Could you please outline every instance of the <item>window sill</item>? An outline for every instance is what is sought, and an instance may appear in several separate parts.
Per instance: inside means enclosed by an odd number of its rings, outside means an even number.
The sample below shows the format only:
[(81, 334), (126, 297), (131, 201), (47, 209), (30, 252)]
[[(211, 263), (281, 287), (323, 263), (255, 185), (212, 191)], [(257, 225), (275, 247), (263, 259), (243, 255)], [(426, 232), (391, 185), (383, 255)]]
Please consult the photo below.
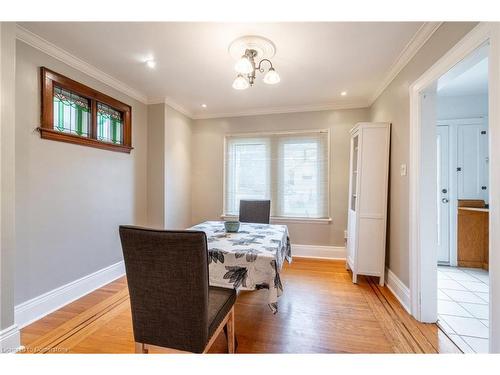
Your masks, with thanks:
[[(305, 224), (329, 224), (332, 222), (332, 218), (311, 218), (289, 217), (271, 217), (271, 223), (274, 224), (288, 223)], [(239, 216), (233, 215), (228, 215), (222, 214), (220, 217), (225, 220), (226, 219), (237, 220)]]
[(130, 153), (133, 148), (129, 146), (109, 143), (99, 141), (95, 139), (83, 137), (76, 135), (61, 132), (51, 129), (40, 127), (36, 128), (40, 133), (42, 139), (46, 139), (76, 144), (113, 151), (126, 153)]

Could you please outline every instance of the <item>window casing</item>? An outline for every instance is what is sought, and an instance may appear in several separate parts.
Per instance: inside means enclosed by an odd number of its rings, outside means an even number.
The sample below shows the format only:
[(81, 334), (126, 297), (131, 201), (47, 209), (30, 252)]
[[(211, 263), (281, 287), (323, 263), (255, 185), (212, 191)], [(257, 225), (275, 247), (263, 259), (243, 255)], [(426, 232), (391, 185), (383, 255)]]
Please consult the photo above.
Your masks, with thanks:
[(50, 70), (42, 66), (41, 71), (41, 125), (38, 129), (42, 138), (66, 142), (110, 150), (128, 153), (133, 149), (131, 143), (131, 107), (117, 100)]
[(224, 215), (228, 216), (239, 215), (239, 200), (244, 199), (271, 199), (271, 216), (275, 218), (318, 219), (329, 219), (329, 130), (319, 130), (315, 131), (239, 135), (239, 134), (225, 136), (225, 148)]

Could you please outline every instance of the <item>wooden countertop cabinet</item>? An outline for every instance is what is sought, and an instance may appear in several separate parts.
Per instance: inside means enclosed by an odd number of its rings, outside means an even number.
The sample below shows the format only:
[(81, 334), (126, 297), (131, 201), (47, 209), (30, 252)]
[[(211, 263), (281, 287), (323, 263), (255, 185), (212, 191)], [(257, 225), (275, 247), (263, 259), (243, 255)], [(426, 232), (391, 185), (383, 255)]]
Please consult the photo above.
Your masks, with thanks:
[(458, 212), (458, 226), (457, 230), (458, 236), (458, 266), (464, 267), (481, 268), (488, 270), (489, 234), (489, 214), (488, 209), (476, 207), (460, 207), (459, 203)]

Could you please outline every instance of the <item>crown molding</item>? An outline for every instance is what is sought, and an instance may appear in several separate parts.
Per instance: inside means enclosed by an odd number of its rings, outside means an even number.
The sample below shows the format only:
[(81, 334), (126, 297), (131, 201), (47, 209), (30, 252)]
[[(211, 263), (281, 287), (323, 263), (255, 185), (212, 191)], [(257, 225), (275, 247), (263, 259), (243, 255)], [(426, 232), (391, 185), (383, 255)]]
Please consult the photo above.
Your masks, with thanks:
[(442, 22), (425, 22), (417, 31), (399, 55), (386, 74), (381, 84), (374, 93), (371, 98), (369, 103), (370, 107), (375, 101), (396, 77), (400, 72), (410, 61), (442, 24)]
[(48, 41), (26, 29), (16, 24), (16, 38), (21, 41), (76, 69), (101, 82), (137, 100), (145, 104), (148, 104), (147, 96), (143, 93), (131, 87), (117, 79), (75, 56), (61, 48)]
[(335, 110), (343, 110), (352, 109), (369, 108), (369, 103), (363, 99), (358, 101), (353, 101), (347, 102), (345, 101), (332, 103), (327, 105), (309, 105), (297, 106), (281, 107), (259, 108), (237, 112), (215, 113), (206, 113), (201, 114), (199, 113), (192, 115), (193, 120), (205, 119), (251, 116), (259, 115), (282, 114), (290, 113), (309, 112)]
[(163, 97), (159, 98), (149, 98), (148, 102), (147, 103), (148, 105), (161, 104), (165, 104), (167, 105), (191, 119), (193, 119), (193, 114), (188, 110), (184, 107), (168, 97)]

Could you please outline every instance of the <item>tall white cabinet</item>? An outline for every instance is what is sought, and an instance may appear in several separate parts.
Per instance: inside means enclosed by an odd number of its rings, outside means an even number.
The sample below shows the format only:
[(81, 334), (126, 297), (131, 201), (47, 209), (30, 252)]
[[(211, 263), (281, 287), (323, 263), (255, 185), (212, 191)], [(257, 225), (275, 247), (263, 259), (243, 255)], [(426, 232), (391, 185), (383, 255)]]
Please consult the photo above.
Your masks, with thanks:
[(386, 228), (389, 162), (390, 130), (390, 123), (359, 123), (351, 131), (350, 175), (347, 244), (347, 255), (346, 266), (352, 270), (353, 282), (357, 283), (358, 274), (374, 276), (379, 277), (380, 285), (384, 285), (385, 267)]

